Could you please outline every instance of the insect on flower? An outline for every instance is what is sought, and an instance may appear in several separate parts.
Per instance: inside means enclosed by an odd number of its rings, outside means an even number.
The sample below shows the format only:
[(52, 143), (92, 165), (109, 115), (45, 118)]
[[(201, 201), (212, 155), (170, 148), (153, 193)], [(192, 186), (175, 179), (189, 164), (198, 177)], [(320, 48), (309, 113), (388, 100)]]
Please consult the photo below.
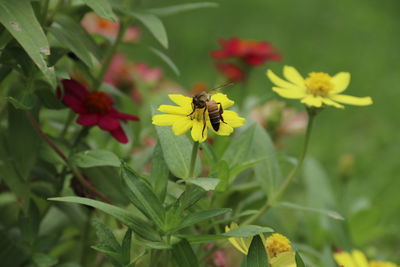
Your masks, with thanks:
[(218, 135), (227, 136), (233, 132), (233, 128), (239, 127), (243, 125), (245, 119), (238, 116), (236, 112), (227, 109), (235, 103), (222, 93), (211, 94), (207, 92), (200, 92), (193, 97), (189, 97), (177, 94), (170, 94), (169, 97), (178, 106), (166, 105), (161, 105), (157, 110), (167, 114), (158, 114), (153, 116), (153, 124), (160, 126), (172, 126), (172, 129), (175, 135), (183, 135), (187, 130), (191, 129), (191, 135), (194, 141), (202, 142), (206, 140), (208, 135), (207, 128)]

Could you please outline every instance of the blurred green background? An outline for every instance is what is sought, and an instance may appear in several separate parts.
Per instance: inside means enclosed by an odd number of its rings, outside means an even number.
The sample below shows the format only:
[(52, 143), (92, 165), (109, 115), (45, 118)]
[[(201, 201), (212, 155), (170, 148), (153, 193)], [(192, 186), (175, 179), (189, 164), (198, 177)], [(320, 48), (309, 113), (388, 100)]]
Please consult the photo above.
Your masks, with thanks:
[[(317, 159), (328, 174), (328, 182), (339, 205), (337, 209), (345, 216), (353, 247), (362, 247), (369, 255), (400, 261), (400, 182), (399, 141), (400, 89), (398, 85), (400, 66), (400, 33), (399, 20), (400, 2), (396, 0), (324, 0), (304, 0), (300, 1), (286, 0), (273, 1), (269, 0), (228, 0), (219, 2), (220, 8), (193, 11), (164, 19), (170, 40), (170, 49), (166, 52), (181, 70), (181, 76), (173, 78), (186, 88), (190, 88), (196, 81), (205, 81), (212, 87), (217, 81), (218, 74), (209, 55), (210, 51), (218, 48), (217, 39), (233, 37), (270, 41), (284, 57), (280, 63), (274, 62), (255, 70), (248, 88), (252, 94), (271, 99), (280, 99), (271, 90), (271, 84), (264, 75), (266, 68), (270, 67), (280, 75), (283, 65), (293, 65), (304, 75), (312, 71), (321, 71), (333, 74), (342, 71), (349, 71), (353, 77), (346, 94), (358, 96), (372, 96), (374, 105), (366, 107), (348, 107), (344, 110), (328, 108), (317, 117), (313, 133), (309, 155)], [(348, 154), (354, 158), (354, 168), (348, 177), (339, 176), (339, 159)], [(285, 149), (289, 155), (296, 156), (302, 143), (302, 135), (287, 142)], [(142, 7), (159, 7), (167, 4), (164, 0), (142, 1)], [(290, 101), (289, 105), (302, 109), (297, 101)], [(183, 1), (168, 1), (168, 5), (178, 3)]]

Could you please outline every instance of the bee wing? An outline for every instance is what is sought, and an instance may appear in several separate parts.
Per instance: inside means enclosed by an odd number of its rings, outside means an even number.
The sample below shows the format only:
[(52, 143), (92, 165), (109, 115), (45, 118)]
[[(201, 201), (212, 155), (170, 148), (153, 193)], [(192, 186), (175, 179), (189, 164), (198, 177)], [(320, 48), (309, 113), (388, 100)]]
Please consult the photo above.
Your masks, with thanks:
[(229, 81), (228, 81), (223, 84), (217, 87), (210, 89), (209, 92), (210, 94), (214, 94), (218, 92), (220, 89), (234, 85), (236, 83)]

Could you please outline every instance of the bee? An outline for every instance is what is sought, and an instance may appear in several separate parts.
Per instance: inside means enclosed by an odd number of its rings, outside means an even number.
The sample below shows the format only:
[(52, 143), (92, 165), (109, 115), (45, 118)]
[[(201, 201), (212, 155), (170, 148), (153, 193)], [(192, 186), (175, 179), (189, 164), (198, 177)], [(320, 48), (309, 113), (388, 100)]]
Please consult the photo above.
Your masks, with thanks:
[[(203, 121), (204, 123), (202, 131), (202, 136), (204, 136), (204, 131), (206, 127), (206, 111), (208, 111), (208, 115), (212, 126), (215, 131), (219, 130), (221, 122), (225, 123), (222, 115), (223, 113), (223, 109), (221, 103), (215, 101), (211, 99), (211, 95), (208, 93), (203, 91), (195, 95), (192, 100), (192, 104), (193, 110), (188, 116), (192, 115), (197, 109), (203, 109)], [(233, 83), (228, 83), (218, 87), (211, 90), (217, 90), (221, 88), (232, 84)]]

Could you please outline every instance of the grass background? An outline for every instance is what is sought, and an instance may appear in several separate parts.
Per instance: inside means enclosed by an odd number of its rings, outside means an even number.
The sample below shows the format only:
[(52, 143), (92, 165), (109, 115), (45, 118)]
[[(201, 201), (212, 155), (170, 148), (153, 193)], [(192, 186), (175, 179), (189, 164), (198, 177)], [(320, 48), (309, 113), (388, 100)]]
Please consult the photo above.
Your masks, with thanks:
[[(345, 70), (352, 74), (351, 84), (346, 93), (357, 96), (372, 96), (374, 104), (368, 107), (348, 107), (344, 110), (328, 108), (318, 116), (313, 133), (309, 154), (318, 160), (327, 171), (330, 185), (334, 191), (339, 210), (347, 219), (345, 223), (353, 246), (363, 248), (368, 254), (400, 261), (400, 199), (399, 195), (400, 181), (399, 142), (400, 89), (398, 85), (400, 66), (400, 33), (399, 20), (400, 2), (396, 0), (303, 0), (299, 1), (289, 0), (226, 0), (218, 2), (220, 7), (189, 12), (164, 19), (170, 42), (170, 47), (167, 53), (181, 70), (181, 77), (172, 77), (188, 89), (197, 81), (205, 81), (211, 85), (215, 85), (218, 75), (209, 56), (210, 51), (218, 48), (216, 39), (234, 36), (245, 38), (270, 41), (284, 57), (281, 62), (267, 64), (280, 75), (283, 65), (293, 65), (304, 75), (312, 71), (323, 71), (332, 74)], [(264, 75), (266, 67), (261, 67), (256, 70), (248, 87), (250, 94), (272, 99), (280, 98), (271, 91), (271, 84)], [(340, 157), (345, 154), (351, 154), (355, 160), (353, 175), (345, 179), (339, 178), (338, 167)], [(302, 135), (290, 140), (285, 149), (292, 155), (296, 155), (302, 143)], [(143, 1), (143, 7), (157, 7), (165, 5), (165, 0)], [(303, 109), (296, 101), (290, 101), (289, 105)], [(168, 1), (168, 5), (175, 3), (182, 3), (182, 1)]]

